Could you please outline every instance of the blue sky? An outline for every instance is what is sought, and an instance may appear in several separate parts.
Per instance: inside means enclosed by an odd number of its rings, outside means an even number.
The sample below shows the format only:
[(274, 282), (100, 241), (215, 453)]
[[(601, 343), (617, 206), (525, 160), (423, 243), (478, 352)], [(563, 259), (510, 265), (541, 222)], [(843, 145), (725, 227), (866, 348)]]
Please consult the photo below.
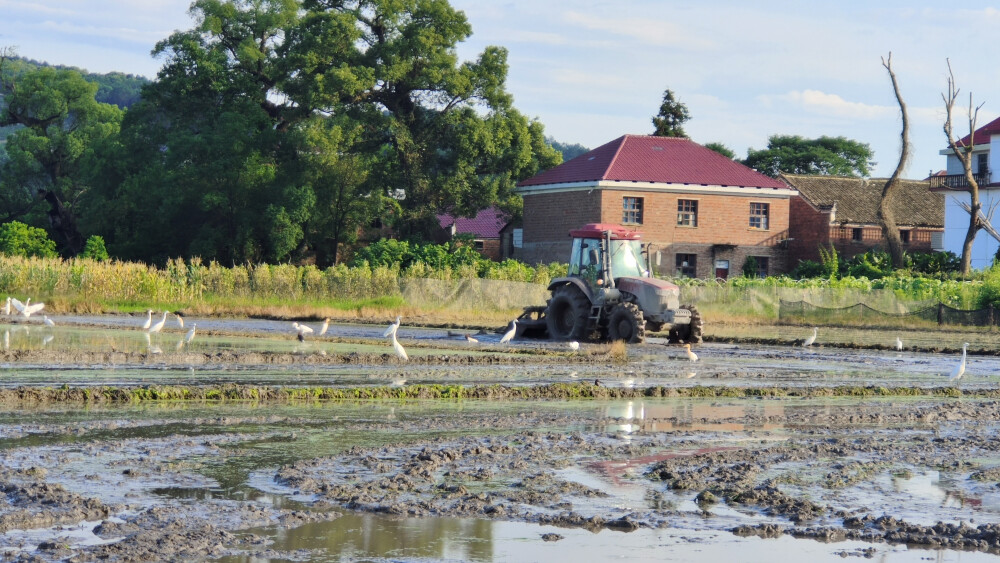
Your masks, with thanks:
[[(983, 125), (1000, 114), (1000, 40), (1000, 6), (971, 2), (950, 8), (939, 2), (899, 1), (859, 2), (740, 1), (680, 2), (669, 0), (514, 0), (508, 1), (452, 0), (452, 4), (466, 13), (475, 34), (458, 49), (461, 56), (471, 59), (487, 45), (502, 45), (509, 50), (508, 88), (521, 112), (540, 120), (555, 139), (593, 148), (626, 133), (649, 134), (665, 88), (671, 88), (693, 115), (685, 130), (696, 142), (722, 142), (744, 157), (748, 147), (763, 148), (771, 134), (844, 136), (871, 144), (876, 154), (875, 176), (890, 175), (898, 158), (900, 122), (889, 79), (879, 60), (890, 52), (911, 119), (913, 158), (906, 175), (914, 179), (944, 167), (943, 101), (947, 75), (946, 58), (950, 58), (965, 104), (970, 90), (977, 104), (984, 103), (978, 123)], [(102, 72), (115, 70), (154, 77), (160, 62), (148, 55), (155, 43), (175, 30), (191, 28), (187, 0), (0, 0), (0, 46), (16, 46), (20, 56)], [(967, 134), (966, 118), (958, 117), (956, 132)]]

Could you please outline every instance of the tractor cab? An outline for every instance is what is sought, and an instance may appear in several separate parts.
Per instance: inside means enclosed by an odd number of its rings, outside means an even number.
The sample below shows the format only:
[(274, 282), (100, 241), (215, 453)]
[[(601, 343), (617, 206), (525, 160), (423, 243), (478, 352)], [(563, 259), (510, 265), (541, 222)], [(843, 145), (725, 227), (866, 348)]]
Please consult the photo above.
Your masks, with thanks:
[(650, 277), (643, 257), (639, 234), (616, 225), (588, 224), (582, 228), (569, 232), (573, 238), (568, 271), (568, 276), (577, 276), (583, 279), (592, 293), (597, 294), (604, 290), (616, 288), (616, 279), (624, 277)]

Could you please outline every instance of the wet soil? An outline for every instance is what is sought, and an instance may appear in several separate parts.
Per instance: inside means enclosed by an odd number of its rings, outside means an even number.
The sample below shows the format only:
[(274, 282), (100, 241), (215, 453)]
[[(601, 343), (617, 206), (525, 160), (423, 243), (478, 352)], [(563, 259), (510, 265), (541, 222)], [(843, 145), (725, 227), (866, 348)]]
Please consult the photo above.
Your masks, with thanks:
[[(375, 371), (389, 365), (412, 378), (442, 365), (497, 367), (531, 375), (533, 383), (469, 384), (458, 368), (451, 383), (360, 386), (334, 382), (327, 386), (265, 385), (251, 380), (229, 384), (94, 386), (88, 374), (106, 364), (143, 366), (149, 354), (93, 350), (6, 350), (0, 359), (13, 376), (25, 364), (68, 370), (64, 387), (15, 385), (0, 390), (0, 557), (20, 561), (329, 560), (341, 557), (328, 549), (277, 547), (277, 533), (312, 526), (335, 526), (345, 513), (427, 521), (455, 518), (535, 526), (534, 542), (560, 544), (576, 530), (621, 536), (614, 542), (625, 547), (644, 530), (691, 532), (674, 553), (697, 558), (699, 533), (715, 530), (736, 542), (771, 541), (825, 542), (828, 559), (896, 557), (900, 547), (939, 553), (1000, 555), (1000, 394), (985, 358), (969, 364), (973, 381), (947, 382), (939, 375), (954, 359), (937, 355), (899, 357), (894, 351), (714, 344), (703, 347), (695, 378), (679, 349), (655, 342), (630, 349), (626, 362), (616, 361), (606, 349), (571, 355), (558, 345), (532, 345), (473, 356), (461, 350), (428, 356), (410, 366), (386, 354), (332, 354), (233, 350), (162, 354), (164, 365), (218, 364), (220, 369), (273, 364), (302, 370), (348, 362)], [(371, 556), (393, 559), (388, 549)]]

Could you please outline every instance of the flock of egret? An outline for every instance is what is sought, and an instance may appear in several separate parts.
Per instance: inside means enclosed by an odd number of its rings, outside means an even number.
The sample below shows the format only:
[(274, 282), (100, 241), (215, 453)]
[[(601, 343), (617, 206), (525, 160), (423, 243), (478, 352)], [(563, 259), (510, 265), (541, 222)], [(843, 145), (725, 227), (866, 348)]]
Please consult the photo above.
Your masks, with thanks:
[[(967, 347), (970, 345), (967, 342), (963, 344), (961, 360), (952, 370), (948, 377), (949, 382), (959, 380), (965, 372), (967, 360)], [(814, 327), (813, 334), (805, 339), (802, 345), (804, 347), (808, 347), (814, 344), (818, 335), (818, 328)], [(900, 337), (897, 336), (895, 340), (895, 348), (898, 352), (903, 350), (903, 343)], [(688, 353), (694, 355), (689, 350)]]

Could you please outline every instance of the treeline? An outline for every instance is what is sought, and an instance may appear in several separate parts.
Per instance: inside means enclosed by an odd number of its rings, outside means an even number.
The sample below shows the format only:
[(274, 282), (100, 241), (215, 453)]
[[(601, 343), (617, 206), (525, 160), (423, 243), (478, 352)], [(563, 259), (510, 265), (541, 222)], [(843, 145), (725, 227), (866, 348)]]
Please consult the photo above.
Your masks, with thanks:
[[(430, 239), (437, 228), (436, 213), (470, 216), (491, 204), (517, 217), (522, 200), (513, 191), (518, 181), (561, 162), (561, 155), (546, 143), (542, 125), (518, 113), (506, 88), (507, 54), (503, 47), (486, 47), (474, 60), (460, 62), (455, 47), (473, 33), (464, 15), (445, 0), (255, 2), (230, 0), (194, 2), (195, 27), (163, 39), (153, 50), (165, 63), (155, 80), (142, 86), (138, 99), (98, 100), (104, 86), (89, 81), (76, 70), (39, 67), (21, 73), (8, 57), (0, 67), (0, 87), (4, 95), (0, 126), (20, 125), (8, 139), (0, 167), (0, 223), (16, 220), (47, 230), (63, 256), (78, 256), (89, 236), (102, 236), (112, 257), (161, 264), (173, 257), (196, 257), (225, 264), (294, 261), (309, 258), (322, 267), (338, 262), (338, 249), (366, 235), (376, 239), (385, 226), (404, 239)], [(111, 80), (108, 92), (123, 92)]]

